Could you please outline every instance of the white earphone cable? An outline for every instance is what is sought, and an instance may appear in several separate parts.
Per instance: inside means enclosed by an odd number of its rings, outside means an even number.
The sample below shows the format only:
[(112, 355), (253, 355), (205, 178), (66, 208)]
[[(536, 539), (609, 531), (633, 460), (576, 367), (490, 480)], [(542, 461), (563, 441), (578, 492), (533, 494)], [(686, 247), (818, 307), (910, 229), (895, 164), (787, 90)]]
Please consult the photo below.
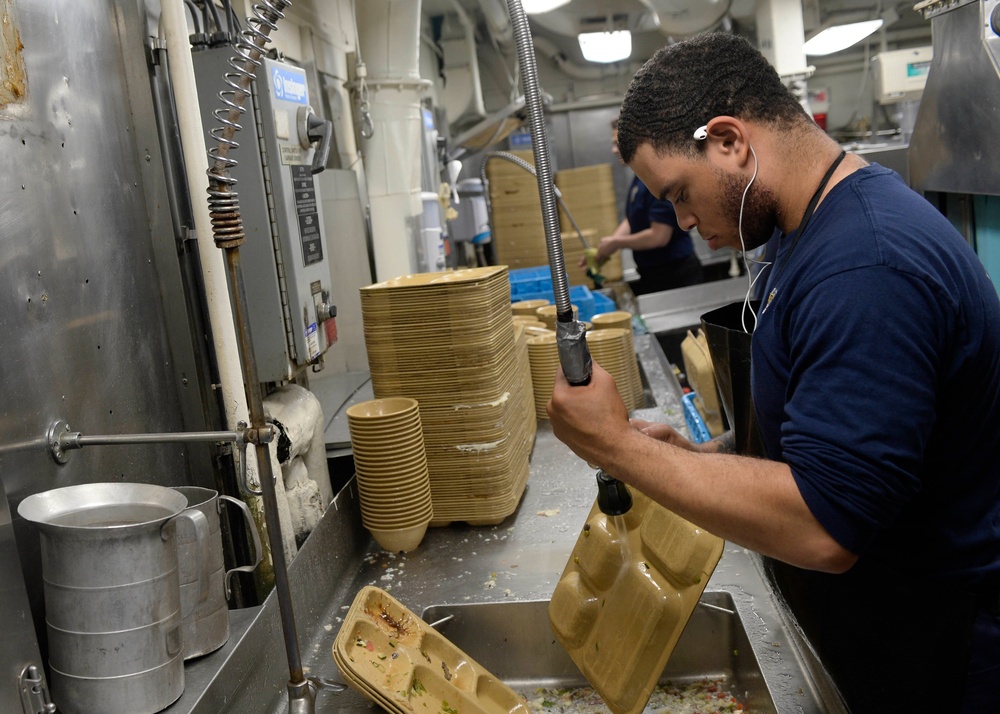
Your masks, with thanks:
[[(753, 330), (747, 329), (745, 315), (748, 308), (754, 319), (754, 328), (756, 327), (757, 315), (750, 304), (750, 296), (754, 286), (771, 262), (748, 259), (742, 232), (742, 221), (746, 197), (750, 188), (754, 182), (758, 172), (759, 162), (753, 147), (749, 144), (749, 149), (755, 160), (755, 166), (753, 174), (742, 195), (738, 222), (738, 231), (743, 259), (748, 281), (748, 288), (741, 313), (741, 324), (745, 333), (750, 334)], [(751, 278), (749, 267), (749, 261), (762, 265), (761, 269), (755, 277)]]
[[(757, 315), (750, 304), (750, 298), (754, 285), (764, 272), (773, 263), (748, 258), (742, 231), (742, 221), (746, 197), (750, 188), (754, 182), (758, 173), (759, 163), (753, 146), (748, 144), (750, 151), (754, 158), (755, 165), (753, 174), (742, 195), (738, 220), (738, 231), (741, 247), (741, 251), (748, 280), (748, 288), (741, 313), (741, 323), (745, 333), (749, 334), (753, 331), (747, 329), (745, 318), (745, 314), (748, 308), (754, 319), (754, 329), (757, 322)], [(694, 132), (692, 137), (697, 141), (704, 141), (708, 136), (708, 125), (699, 126)], [(750, 261), (762, 266), (757, 275), (751, 279), (749, 267)]]

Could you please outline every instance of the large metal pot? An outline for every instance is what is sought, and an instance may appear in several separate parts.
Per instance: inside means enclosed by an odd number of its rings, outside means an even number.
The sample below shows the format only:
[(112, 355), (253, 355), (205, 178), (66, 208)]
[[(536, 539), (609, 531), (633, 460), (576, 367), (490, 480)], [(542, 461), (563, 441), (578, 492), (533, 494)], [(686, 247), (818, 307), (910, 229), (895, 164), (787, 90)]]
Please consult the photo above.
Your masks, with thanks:
[[(255, 524), (248, 508), (242, 501), (206, 488), (185, 486), (173, 488), (187, 499), (188, 508), (201, 512), (207, 519), (209, 525), (208, 548), (208, 566), (199, 568), (197, 534), (191, 524), (182, 520), (177, 522), (177, 543), (180, 578), (181, 604), (186, 613), (181, 626), (184, 660), (211, 653), (225, 644), (230, 635), (228, 606), (229, 580), (236, 571), (251, 572), (259, 563), (263, 552)], [(229, 503), (240, 509), (254, 545), (255, 563), (225, 571), (220, 521), (222, 503)], [(207, 585), (202, 582), (203, 571), (209, 572)]]
[(197, 532), (199, 568), (207, 566), (208, 521), (200, 511), (185, 511), (188, 499), (168, 487), (133, 483), (100, 483), (66, 487), (29, 496), (18, 506), (18, 514), (38, 527), (41, 539), (42, 567), (53, 698), (65, 714), (142, 714), (160, 711), (178, 699), (185, 688), (180, 626), (184, 615), (181, 608), (175, 530), (178, 519), (188, 520)]
[[(751, 386), (751, 350), (752, 334), (745, 331), (743, 327), (744, 301), (738, 301), (708, 312), (701, 317), (725, 414), (734, 434), (736, 453), (751, 456), (766, 456), (754, 409)], [(755, 312), (759, 312), (759, 302), (751, 302)]]

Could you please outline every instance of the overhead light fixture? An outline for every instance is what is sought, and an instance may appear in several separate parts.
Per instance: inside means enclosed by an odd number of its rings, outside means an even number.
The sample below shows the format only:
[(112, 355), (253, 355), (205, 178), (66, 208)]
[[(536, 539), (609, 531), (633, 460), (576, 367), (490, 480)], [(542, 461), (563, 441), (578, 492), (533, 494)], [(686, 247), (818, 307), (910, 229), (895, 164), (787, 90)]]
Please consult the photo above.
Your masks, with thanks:
[(546, 13), (558, 8), (569, 3), (571, 0), (522, 0), (522, 7), (525, 13), (529, 15)]
[(611, 63), (630, 58), (632, 47), (631, 31), (623, 30), (624, 31), (580, 33), (578, 39), (584, 58), (588, 61), (598, 63)]
[(803, 50), (806, 55), (819, 56), (831, 54), (848, 48), (866, 38), (880, 28), (883, 24), (883, 18), (833, 26), (825, 29), (804, 43)]

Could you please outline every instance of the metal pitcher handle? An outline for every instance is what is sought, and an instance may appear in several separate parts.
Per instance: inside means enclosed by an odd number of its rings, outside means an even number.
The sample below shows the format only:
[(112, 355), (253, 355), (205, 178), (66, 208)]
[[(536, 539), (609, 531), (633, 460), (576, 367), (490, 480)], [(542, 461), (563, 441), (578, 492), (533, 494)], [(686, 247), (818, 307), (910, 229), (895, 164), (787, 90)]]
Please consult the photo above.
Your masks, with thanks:
[(210, 562), (208, 547), (210, 528), (206, 516), (198, 509), (189, 507), (178, 514), (173, 518), (167, 521), (161, 528), (161, 537), (166, 538), (164, 531), (168, 524), (179, 518), (187, 518), (192, 524), (195, 530), (197, 542), (197, 550), (199, 577), (199, 598), (189, 606), (185, 613), (182, 602), (182, 619), (186, 618), (196, 607), (206, 601), (210, 590), (209, 584), (210, 576), (209, 568)]
[(224, 580), (225, 584), (225, 591), (226, 599), (230, 600), (231, 590), (230, 581), (232, 576), (237, 572), (243, 572), (250, 573), (254, 571), (261, 561), (263, 555), (261, 542), (256, 526), (249, 509), (242, 500), (226, 495), (219, 494), (220, 504), (224, 501), (232, 503), (240, 508), (243, 514), (248, 529), (252, 538), (254, 547), (255, 559), (251, 565), (240, 566), (226, 571)]

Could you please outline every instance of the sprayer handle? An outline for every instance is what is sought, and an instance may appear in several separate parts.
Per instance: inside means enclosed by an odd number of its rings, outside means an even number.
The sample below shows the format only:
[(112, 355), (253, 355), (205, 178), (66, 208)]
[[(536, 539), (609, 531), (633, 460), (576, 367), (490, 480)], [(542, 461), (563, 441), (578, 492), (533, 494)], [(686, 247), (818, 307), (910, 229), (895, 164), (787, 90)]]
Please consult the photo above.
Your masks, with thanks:
[(621, 515), (629, 511), (632, 506), (632, 498), (627, 486), (622, 482), (610, 476), (602, 469), (597, 472), (596, 476), (598, 487), (598, 494), (597, 498), (598, 506), (602, 513), (613, 516)]

